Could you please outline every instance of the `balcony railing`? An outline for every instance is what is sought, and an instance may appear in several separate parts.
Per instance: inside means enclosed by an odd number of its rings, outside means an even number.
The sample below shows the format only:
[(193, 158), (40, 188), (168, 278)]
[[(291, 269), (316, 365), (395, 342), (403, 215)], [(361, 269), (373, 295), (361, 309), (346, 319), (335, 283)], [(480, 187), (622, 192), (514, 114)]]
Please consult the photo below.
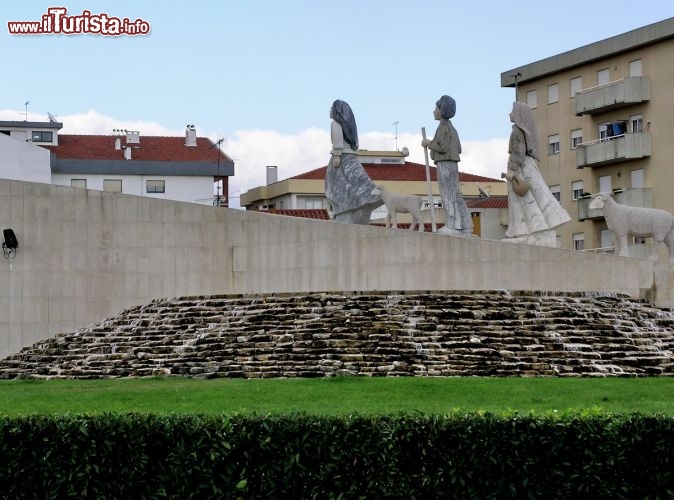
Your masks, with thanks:
[(651, 137), (649, 133), (645, 132), (638, 132), (634, 133), (629, 133), (579, 144), (576, 148), (576, 164), (577, 168), (602, 166), (647, 157), (651, 155)]
[[(618, 190), (614, 191), (614, 198), (616, 202), (627, 206), (652, 208), (652, 188), (627, 188), (629, 189)], [(604, 219), (600, 210), (590, 209), (589, 206), (592, 199), (590, 194), (577, 199), (578, 207), (578, 221), (591, 220), (595, 220)]]
[(602, 85), (581, 90), (575, 94), (576, 115), (588, 114), (592, 115), (650, 100), (650, 78), (641, 76), (643, 77), (628, 77)]

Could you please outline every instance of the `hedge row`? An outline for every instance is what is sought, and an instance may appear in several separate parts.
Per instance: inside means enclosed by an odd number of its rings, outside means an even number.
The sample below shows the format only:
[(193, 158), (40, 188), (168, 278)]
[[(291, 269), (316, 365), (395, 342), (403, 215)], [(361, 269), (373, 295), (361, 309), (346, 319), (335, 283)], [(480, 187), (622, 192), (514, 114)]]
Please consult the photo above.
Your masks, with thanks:
[(627, 415), (529, 416), (456, 413), (444, 416), (421, 415), (324, 417), (303, 415), (275, 416), (245, 415), (236, 417), (128, 415), (0, 417), (0, 498), (9, 498), (281, 498), (605, 498), (671, 498), (674, 494), (674, 418), (662, 416)]

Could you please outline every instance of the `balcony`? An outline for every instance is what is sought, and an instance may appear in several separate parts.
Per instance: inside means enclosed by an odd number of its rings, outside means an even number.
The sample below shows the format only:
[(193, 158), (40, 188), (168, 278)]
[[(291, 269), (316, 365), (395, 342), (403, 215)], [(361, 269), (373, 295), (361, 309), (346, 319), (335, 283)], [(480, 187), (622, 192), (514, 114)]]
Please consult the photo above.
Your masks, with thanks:
[[(616, 202), (628, 206), (650, 208), (652, 207), (652, 188), (627, 188), (629, 189), (618, 190), (614, 191), (613, 197)], [(600, 210), (592, 209), (588, 209), (592, 199), (589, 194), (577, 200), (578, 206), (578, 221), (591, 220), (600, 220), (604, 218)]]
[(602, 85), (581, 90), (575, 94), (576, 116), (587, 114), (592, 115), (644, 102), (650, 100), (650, 81), (648, 77), (628, 77)]
[(579, 144), (576, 149), (576, 168), (593, 167), (597, 167), (647, 157), (651, 155), (651, 137), (649, 133), (645, 132), (638, 132), (634, 133), (629, 133)]

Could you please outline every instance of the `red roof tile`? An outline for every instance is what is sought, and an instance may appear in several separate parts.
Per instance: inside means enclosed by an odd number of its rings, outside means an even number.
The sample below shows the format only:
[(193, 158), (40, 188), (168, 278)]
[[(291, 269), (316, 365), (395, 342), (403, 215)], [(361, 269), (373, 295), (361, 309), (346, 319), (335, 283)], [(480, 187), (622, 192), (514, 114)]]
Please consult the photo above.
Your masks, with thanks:
[[(426, 181), (425, 165), (406, 161), (404, 165), (362, 163), (364, 168), (368, 174), (372, 181)], [(467, 173), (463, 172), (459, 172), (459, 178), (460, 182), (505, 182), (501, 180)], [(294, 176), (292, 179), (324, 179), (327, 167), (325, 166), (320, 168)], [(431, 181), (437, 181), (435, 166), (430, 166)]]
[[(146, 161), (201, 162), (213, 163), (218, 161), (218, 150), (210, 139), (198, 136), (196, 146), (185, 146), (185, 138), (178, 136), (141, 136), (139, 144), (132, 144), (132, 151), (131, 160)], [(58, 159), (73, 160), (124, 160), (124, 149), (115, 150), (115, 139), (120, 136), (123, 147), (126, 141), (124, 136), (102, 135), (79, 135), (59, 134), (58, 138), (59, 146), (41, 146), (52, 151)], [(226, 163), (234, 163), (225, 153), (221, 152), (220, 161)]]
[(508, 196), (493, 196), (488, 198), (481, 198), (466, 200), (467, 208), (497, 208), (499, 209), (508, 207)]
[(269, 209), (267, 210), (260, 210), (260, 211), (269, 213), (274, 214), (297, 217), (313, 219), (325, 220), (329, 220), (328, 210), (322, 209)]

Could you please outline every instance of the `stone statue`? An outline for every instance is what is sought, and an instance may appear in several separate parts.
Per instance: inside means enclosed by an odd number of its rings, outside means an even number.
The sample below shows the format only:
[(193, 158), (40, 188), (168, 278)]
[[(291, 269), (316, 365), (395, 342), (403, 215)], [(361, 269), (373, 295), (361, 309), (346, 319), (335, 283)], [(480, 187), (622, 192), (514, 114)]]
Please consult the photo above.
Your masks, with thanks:
[(554, 196), (542, 177), (537, 165), (538, 155), (537, 132), (530, 108), (524, 104), (515, 101), (509, 118), (513, 124), (510, 137), (508, 167), (505, 176), (508, 181), (508, 195), (509, 223), (505, 241), (543, 246), (556, 247), (556, 233), (553, 228), (569, 221), (570, 217)]
[(473, 224), (465, 202), (460, 191), (458, 164), (460, 160), (461, 147), (458, 134), (449, 119), (455, 116), (456, 107), (455, 100), (449, 96), (444, 95), (437, 101), (433, 114), (435, 119), (440, 121), (433, 140), (423, 139), (422, 146), (430, 149), (431, 158), (436, 165), (438, 185), (446, 218), (444, 226), (440, 229), (438, 233), (457, 235), (472, 235)]
[(627, 236), (653, 237), (656, 241), (651, 256), (651, 260), (657, 260), (657, 243), (664, 242), (669, 252), (669, 262), (674, 264), (674, 217), (670, 213), (660, 209), (627, 206), (618, 203), (607, 193), (595, 194), (588, 208), (600, 210), (604, 216), (609, 230), (613, 231), (616, 249), (615, 255), (629, 257)]
[(340, 100), (335, 100), (330, 110), (331, 124), (331, 138), (332, 144), (331, 157), (326, 170), (325, 185), (325, 193), (331, 207), (333, 221), (360, 224), (369, 224), (372, 211), (383, 204), (381, 197), (373, 193), (375, 186), (362, 166), (357, 156), (358, 144), (358, 134), (354, 115), (348, 103)]

